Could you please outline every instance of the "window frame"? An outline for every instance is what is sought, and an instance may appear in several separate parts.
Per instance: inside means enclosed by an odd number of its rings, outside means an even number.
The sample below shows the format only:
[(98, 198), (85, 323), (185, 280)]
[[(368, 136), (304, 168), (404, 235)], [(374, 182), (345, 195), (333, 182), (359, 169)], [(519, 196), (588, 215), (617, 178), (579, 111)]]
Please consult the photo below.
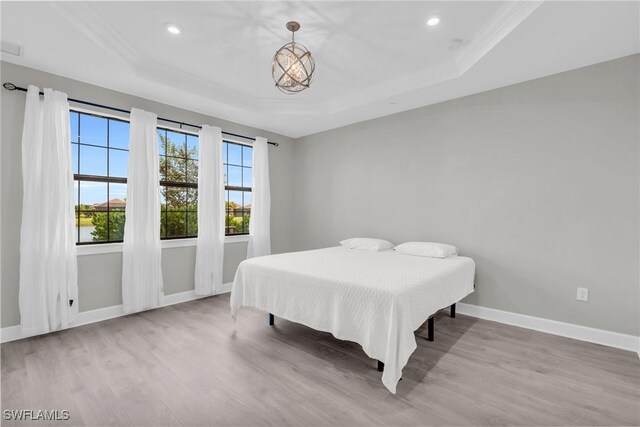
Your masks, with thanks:
[[(189, 189), (193, 189), (198, 190), (198, 186), (197, 182), (191, 183), (187, 181), (187, 171), (185, 168), (185, 181), (174, 181), (160, 180), (159, 184), (161, 192), (163, 187), (168, 188), (179, 188), (184, 189), (188, 192)], [(160, 240), (193, 239), (197, 238), (197, 235), (188, 235), (188, 213), (194, 211), (191, 211), (185, 206), (183, 213), (185, 214), (185, 234), (176, 236), (164, 236), (160, 235)], [(199, 137), (197, 132), (187, 131), (182, 129), (165, 126), (156, 126), (156, 131), (161, 130), (167, 132), (181, 133), (181, 134)], [(165, 157), (165, 161), (169, 157), (187, 161), (189, 160), (187, 151), (184, 158), (168, 155), (165, 148), (165, 154), (159, 154), (159, 162), (161, 157)], [(168, 221), (168, 210), (165, 209), (165, 233), (167, 233)], [(199, 139), (198, 141), (198, 157), (199, 155)], [(161, 210), (161, 223), (162, 221), (162, 208)], [(161, 176), (163, 174), (159, 171)], [(199, 156), (197, 160), (199, 161)]]
[[(109, 198), (109, 183), (127, 184), (127, 178), (109, 176), (109, 148), (108, 142), (104, 147), (107, 151), (107, 176), (95, 175), (73, 174), (74, 182), (78, 182), (78, 208), (74, 207), (74, 213), (79, 213), (80, 197), (80, 182), (86, 181), (107, 183), (107, 202)], [(75, 241), (76, 247), (83, 247), (81, 255), (88, 255), (94, 253), (101, 253), (120, 252), (123, 240), (108, 240), (99, 242), (89, 241), (85, 242)], [(129, 117), (75, 107), (70, 107), (69, 112), (84, 114), (106, 119), (130, 123)], [(160, 241), (173, 243), (162, 246), (171, 247), (194, 246), (198, 234), (192, 236), (188, 235), (182, 236), (160, 237)], [(198, 189), (198, 183), (165, 181), (159, 180), (159, 186)], [(155, 129), (181, 133), (198, 137), (198, 132), (170, 126), (157, 125)], [(227, 234), (225, 225), (225, 241), (232, 242), (243, 242), (248, 238), (249, 232)], [(253, 144), (233, 138), (223, 137), (222, 143), (239, 145), (253, 148)], [(252, 192), (252, 187), (227, 186), (225, 182), (224, 192), (235, 191)], [(105, 247), (92, 253), (90, 246), (96, 247), (98, 246)], [(81, 159), (78, 154), (78, 172), (80, 172)], [(89, 144), (77, 143), (70, 141), (70, 144), (93, 146)], [(109, 210), (107, 210), (107, 224), (109, 224)], [(229, 165), (221, 159), (223, 167)], [(128, 153), (129, 149), (118, 149)], [(107, 129), (107, 142), (109, 137), (108, 128)], [(199, 144), (198, 140), (198, 157), (199, 155)], [(74, 216), (75, 223), (77, 227), (77, 221)], [(185, 241), (184, 245), (179, 241)], [(227, 199), (225, 194), (225, 204)], [(227, 211), (225, 208), (225, 216)]]
[[(107, 224), (107, 240), (103, 241), (92, 241), (80, 242), (80, 230), (79, 223), (80, 213), (83, 212), (80, 208), (81, 204), (81, 182), (97, 182), (106, 184), (107, 194), (107, 204), (109, 199), (110, 184), (127, 184), (127, 178), (110, 176), (110, 150), (124, 151), (128, 153), (130, 149), (114, 148), (110, 147), (109, 140), (109, 120), (124, 122), (130, 124), (130, 120), (120, 117), (80, 108), (70, 107), (68, 113), (78, 113), (78, 137), (81, 136), (81, 115), (87, 115), (107, 120), (107, 127), (106, 134), (107, 142), (105, 146), (83, 143), (81, 138), (77, 142), (73, 142), (73, 138), (70, 133), (70, 141), (71, 149), (75, 149), (74, 145), (78, 147), (77, 172), (73, 174), (73, 180), (78, 183), (77, 196), (78, 194), (78, 203), (74, 208), (74, 221), (78, 229), (76, 236), (76, 246), (80, 246), (104, 244), (122, 243), (124, 240), (110, 240), (110, 224), (111, 210), (109, 206), (105, 212)], [(100, 175), (81, 174), (81, 149), (82, 146), (101, 148), (106, 150), (106, 176)], [(115, 210), (112, 212), (121, 212), (121, 210)]]
[[(227, 192), (233, 191), (242, 192), (242, 193), (247, 192), (251, 193), (253, 200), (252, 187), (238, 186), (233, 186), (225, 184), (224, 191), (226, 192), (225, 197), (225, 207), (224, 211), (225, 219), (225, 237), (234, 236), (249, 236), (249, 231), (248, 229), (241, 233), (227, 233), (226, 218), (229, 211), (226, 207), (228, 193)], [(229, 162), (228, 145), (227, 148), (227, 162), (224, 162), (224, 154), (222, 165), (227, 168), (228, 173), (228, 166), (240, 167), (242, 171), (242, 180), (244, 180), (244, 161), (243, 157), (241, 157), (241, 165), (237, 165)], [(253, 144), (251, 144), (230, 140), (223, 137), (223, 143), (233, 144), (237, 145), (251, 147), (253, 151)], [(244, 194), (243, 197), (243, 202), (242, 211), (244, 217)], [(253, 163), (250, 167), (252, 175), (253, 177)], [(253, 152), (252, 153), (252, 160), (253, 158)], [(229, 179), (227, 175), (227, 180)]]

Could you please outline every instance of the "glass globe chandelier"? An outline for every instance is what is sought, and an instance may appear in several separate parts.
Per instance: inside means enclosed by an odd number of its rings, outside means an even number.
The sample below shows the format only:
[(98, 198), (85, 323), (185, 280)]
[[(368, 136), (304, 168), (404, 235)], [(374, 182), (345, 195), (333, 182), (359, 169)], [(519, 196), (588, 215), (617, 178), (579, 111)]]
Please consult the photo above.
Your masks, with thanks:
[(315, 69), (315, 61), (310, 53), (305, 46), (295, 42), (294, 36), (296, 31), (300, 30), (300, 23), (293, 21), (286, 23), (286, 28), (292, 32), (292, 41), (286, 44), (279, 49), (274, 56), (272, 64), (272, 74), (277, 88), (287, 94), (295, 94), (309, 88)]

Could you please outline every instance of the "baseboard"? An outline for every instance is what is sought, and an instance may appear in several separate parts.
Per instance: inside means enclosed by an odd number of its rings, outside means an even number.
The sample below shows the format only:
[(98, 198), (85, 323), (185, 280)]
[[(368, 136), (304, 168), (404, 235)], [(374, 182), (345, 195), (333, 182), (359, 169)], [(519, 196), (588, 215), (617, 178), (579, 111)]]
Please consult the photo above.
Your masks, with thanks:
[(458, 313), (478, 318), (561, 336), (594, 343), (635, 352), (640, 356), (640, 337), (567, 323), (510, 312), (484, 307), (462, 303), (456, 305)]
[[(113, 306), (80, 312), (77, 320), (72, 327), (76, 327), (101, 321), (107, 320), (125, 315), (122, 305)], [(204, 296), (196, 295), (194, 290), (165, 295), (163, 301), (159, 307), (163, 307), (198, 299)], [(19, 325), (0, 328), (0, 342), (3, 343), (26, 338), (33, 335), (23, 334)], [(227, 293), (231, 291), (232, 283), (226, 283), (222, 285), (217, 294)]]
[[(457, 312), (461, 314), (552, 334), (636, 352), (640, 358), (640, 337), (572, 324), (520, 314), (484, 307), (462, 303), (457, 303)], [(122, 305), (118, 305), (83, 312), (79, 313), (77, 322), (71, 327), (80, 326), (119, 317), (125, 315)], [(172, 305), (202, 298), (193, 291), (186, 291), (165, 296), (161, 307)], [(0, 329), (0, 342), (4, 343), (28, 337), (21, 332), (20, 324)], [(227, 283), (222, 285), (217, 294), (227, 293), (231, 291), (232, 283)]]
[(220, 289), (218, 293), (219, 294), (227, 293), (231, 292), (233, 282), (229, 282), (229, 283), (222, 284)]

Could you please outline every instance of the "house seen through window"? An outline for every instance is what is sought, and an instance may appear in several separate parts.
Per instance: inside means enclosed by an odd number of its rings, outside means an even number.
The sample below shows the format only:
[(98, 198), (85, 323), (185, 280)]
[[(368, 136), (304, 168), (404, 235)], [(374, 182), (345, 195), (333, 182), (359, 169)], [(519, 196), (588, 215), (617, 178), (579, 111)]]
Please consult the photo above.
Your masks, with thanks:
[[(125, 218), (129, 132), (129, 121), (77, 111), (71, 111), (70, 116), (75, 192), (75, 204), (76, 240), (77, 244), (120, 242), (123, 238)], [(198, 165), (198, 136), (192, 133), (158, 127), (157, 134), (159, 152), (161, 221), (159, 233), (162, 239), (197, 237)], [(251, 209), (252, 147), (229, 141), (223, 141), (223, 165), (225, 177), (225, 231), (227, 235), (248, 234)]]

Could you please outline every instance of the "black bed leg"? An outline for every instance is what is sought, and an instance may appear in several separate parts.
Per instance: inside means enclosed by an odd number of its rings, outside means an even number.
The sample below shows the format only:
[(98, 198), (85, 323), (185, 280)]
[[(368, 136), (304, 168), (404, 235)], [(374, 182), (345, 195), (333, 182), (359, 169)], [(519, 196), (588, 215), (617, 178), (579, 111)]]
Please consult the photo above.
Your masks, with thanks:
[(377, 368), (378, 372), (383, 372), (384, 370), (384, 363), (380, 361), (376, 362), (378, 363)]
[(428, 331), (427, 340), (431, 342), (435, 341), (434, 340), (434, 320), (435, 316), (433, 316), (428, 319)]
[(456, 316), (456, 305), (455, 303), (451, 305), (450, 310), (450, 316), (451, 318), (455, 318)]
[(270, 313), (269, 314), (269, 325), (273, 326), (274, 324), (274, 315)]

